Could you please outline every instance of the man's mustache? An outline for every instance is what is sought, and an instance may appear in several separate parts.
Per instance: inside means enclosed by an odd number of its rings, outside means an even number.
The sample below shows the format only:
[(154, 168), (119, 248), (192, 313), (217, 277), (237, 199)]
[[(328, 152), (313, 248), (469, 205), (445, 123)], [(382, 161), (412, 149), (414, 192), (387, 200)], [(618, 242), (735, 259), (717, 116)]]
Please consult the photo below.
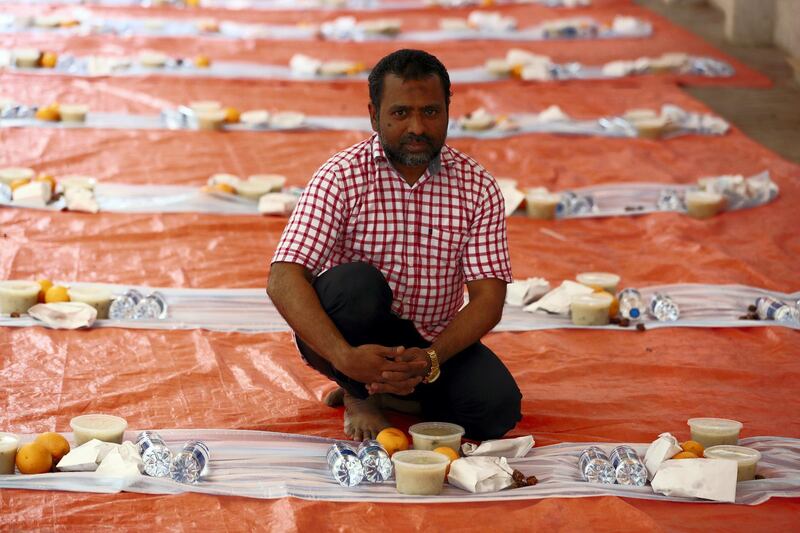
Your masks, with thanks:
[(411, 143), (424, 143), (432, 147), (434, 142), (426, 136), (419, 136), (412, 134), (407, 134), (402, 136), (400, 141), (401, 145)]

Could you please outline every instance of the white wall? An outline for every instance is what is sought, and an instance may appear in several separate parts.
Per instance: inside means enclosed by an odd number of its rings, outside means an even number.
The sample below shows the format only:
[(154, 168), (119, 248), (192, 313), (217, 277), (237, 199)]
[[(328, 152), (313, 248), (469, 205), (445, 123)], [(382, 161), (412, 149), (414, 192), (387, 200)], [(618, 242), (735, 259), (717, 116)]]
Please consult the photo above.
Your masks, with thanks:
[(777, 0), (775, 16), (774, 42), (794, 57), (800, 58), (800, 0)]

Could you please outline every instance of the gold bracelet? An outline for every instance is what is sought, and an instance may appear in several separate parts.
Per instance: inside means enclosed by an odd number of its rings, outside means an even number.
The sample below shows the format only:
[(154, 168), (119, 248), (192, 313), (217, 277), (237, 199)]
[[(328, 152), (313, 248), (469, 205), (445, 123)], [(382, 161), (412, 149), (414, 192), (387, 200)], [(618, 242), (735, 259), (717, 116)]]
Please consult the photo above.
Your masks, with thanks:
[(438, 356), (437, 352), (433, 349), (430, 349), (425, 352), (428, 354), (431, 364), (431, 368), (427, 376), (423, 379), (423, 383), (429, 384), (435, 382), (439, 378), (441, 374)]

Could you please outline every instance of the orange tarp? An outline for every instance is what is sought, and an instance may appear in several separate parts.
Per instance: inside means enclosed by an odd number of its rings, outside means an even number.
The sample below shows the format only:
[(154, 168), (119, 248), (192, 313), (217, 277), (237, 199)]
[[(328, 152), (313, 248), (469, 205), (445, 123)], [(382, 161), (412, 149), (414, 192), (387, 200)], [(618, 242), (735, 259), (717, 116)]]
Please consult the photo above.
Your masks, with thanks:
[[(629, 217), (542, 222), (514, 216), (508, 222), (514, 277), (543, 276), (555, 282), (589, 269), (619, 272), (627, 286), (677, 282), (741, 283), (788, 291), (797, 290), (799, 167), (782, 160), (735, 130), (723, 137), (685, 137), (664, 141), (526, 135), (495, 141), (461, 139), (451, 143), (483, 163), (494, 175), (516, 177), (522, 186), (544, 185), (556, 189), (622, 181), (689, 183), (704, 175), (771, 171), (782, 192), (778, 200), (767, 206), (698, 221), (673, 213)], [(130, 330), (53, 331), (41, 328), (0, 328), (0, 430), (28, 433), (69, 430), (69, 418), (85, 412), (110, 412), (127, 418), (131, 428), (218, 428), (261, 429), (342, 438), (342, 412), (322, 406), (320, 399), (331, 383), (300, 362), (287, 333), (263, 334)], [(744, 421), (743, 436), (776, 435), (800, 438), (798, 333), (776, 327), (741, 329), (664, 329), (645, 332), (553, 331), (489, 334), (485, 342), (504, 359), (523, 390), (523, 420), (511, 434), (534, 434), (539, 445), (568, 441), (648, 442), (663, 430), (687, 438), (686, 419), (695, 416), (724, 416)], [(317, 502), (294, 499), (260, 500), (191, 494), (172, 496), (78, 494), (1, 489), (0, 530), (136, 528), (147, 522), (167, 531), (200, 528), (231, 531), (336, 529), (439, 530), (533, 529), (634, 531), (667, 530), (790, 530), (797, 522), (800, 500), (776, 498), (758, 506), (666, 503), (609, 497), (445, 506)], [(69, 281), (94, 281), (192, 288), (265, 286), (269, 260), (287, 219), (189, 214), (79, 214), (0, 208), (0, 278), (8, 279), (48, 277)], [(212, 172), (284, 172), (292, 185), (301, 185), (330, 154), (365, 137), (361, 132), (242, 133), (33, 129), (0, 129), (0, 166), (25, 165), (57, 174), (88, 173), (108, 182), (202, 185)], [(96, 110), (148, 113), (191, 99), (217, 98), (241, 108), (296, 109), (312, 114), (352, 115), (366, 112), (366, 87), (356, 84), (251, 83), (157, 78), (81, 80), (2, 75), (2, 91), (21, 100), (86, 101)], [(483, 105), (496, 112), (536, 111), (554, 103), (576, 117), (592, 117), (671, 102), (699, 112), (705, 109), (673, 86), (643, 80), (545, 85), (506, 83), (455, 88), (453, 116)], [(540, 232), (541, 228), (557, 232), (566, 242)], [(394, 423), (405, 427), (411, 419), (394, 417)]]

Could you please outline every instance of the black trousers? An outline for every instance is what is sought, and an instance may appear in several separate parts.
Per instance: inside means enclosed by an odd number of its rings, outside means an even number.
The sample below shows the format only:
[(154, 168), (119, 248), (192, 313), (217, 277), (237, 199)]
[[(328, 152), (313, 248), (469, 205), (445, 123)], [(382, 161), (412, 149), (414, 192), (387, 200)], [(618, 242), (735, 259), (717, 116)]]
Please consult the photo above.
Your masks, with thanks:
[[(412, 394), (402, 398), (419, 401), (425, 418), (429, 420), (453, 422), (464, 427), (468, 438), (482, 440), (501, 437), (521, 419), (521, 392), (507, 368), (494, 353), (478, 341), (442, 364), (440, 378), (431, 384), (419, 384)], [(344, 337), (351, 345), (376, 344), (387, 346), (426, 347), (430, 345), (417, 331), (412, 322), (397, 316), (391, 312), (392, 292), (382, 273), (371, 265), (359, 262), (340, 265), (325, 272), (314, 280), (313, 285), (324, 309)], [(297, 337), (297, 343), (302, 356), (309, 365), (336, 382), (351, 395), (365, 399), (368, 394), (364, 385), (344, 375), (312, 350), (301, 338)]]

